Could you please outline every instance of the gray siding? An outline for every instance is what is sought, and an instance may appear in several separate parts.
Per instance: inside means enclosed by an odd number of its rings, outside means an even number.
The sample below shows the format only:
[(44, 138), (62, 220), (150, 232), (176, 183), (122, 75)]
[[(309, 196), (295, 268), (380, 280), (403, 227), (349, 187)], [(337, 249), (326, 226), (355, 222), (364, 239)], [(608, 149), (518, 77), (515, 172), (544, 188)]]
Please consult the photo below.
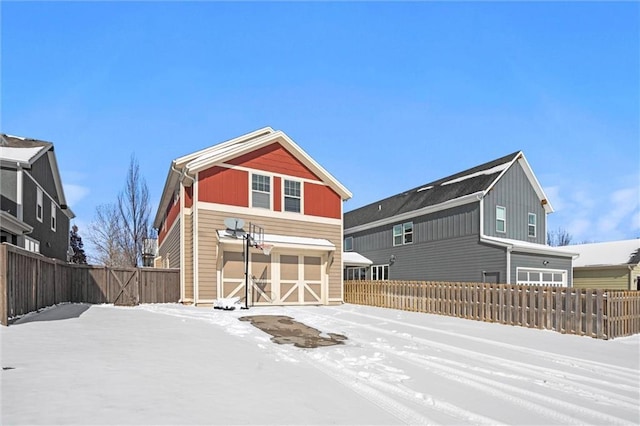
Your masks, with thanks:
[(0, 192), (1, 190), (0, 208), (14, 216), (17, 216), (17, 171), (14, 169), (1, 168), (0, 171)]
[[(541, 270), (547, 269), (554, 270), (563, 270), (567, 272), (567, 286), (572, 287), (572, 259), (539, 254), (513, 252), (511, 259), (511, 283), (513, 284), (517, 283), (517, 268), (529, 268)], [(544, 264), (545, 261), (549, 263)]]
[(354, 250), (373, 261), (374, 265), (389, 264), (390, 257), (395, 255), (395, 262), (389, 267), (389, 278), (393, 280), (427, 280), (473, 282), (483, 282), (483, 272), (498, 272), (501, 282), (506, 282), (506, 253), (503, 248), (479, 243), (479, 202), (466, 205), (414, 218), (414, 236), (412, 244), (393, 247), (392, 230), (394, 223), (350, 235), (354, 237)]
[[(352, 234), (344, 234), (353, 237), (353, 250), (366, 256), (366, 252), (391, 248), (401, 250), (410, 249), (412, 245), (428, 242), (479, 234), (479, 203), (473, 203), (447, 210), (421, 216), (415, 218), (397, 222)], [(404, 223), (413, 221), (414, 230), (413, 239), (413, 244), (393, 247), (393, 225)]]
[(54, 183), (54, 179), (48, 154), (47, 153), (34, 162), (29, 172), (33, 177), (44, 189), (47, 193), (51, 195), (56, 203), (60, 204), (59, 194), (58, 194)]
[[(484, 235), (518, 240), (541, 244), (546, 244), (546, 214), (544, 208), (519, 163), (517, 161), (498, 182), (484, 199)], [(502, 206), (506, 208), (506, 233), (496, 232), (496, 206)], [(536, 238), (528, 237), (528, 213), (536, 214), (537, 221)]]
[(37, 189), (36, 183), (30, 178), (26, 176), (23, 179), (23, 221), (34, 227), (33, 232), (28, 236), (40, 242), (40, 253), (45, 256), (59, 259), (66, 262), (69, 243), (70, 222), (68, 218), (59, 207), (56, 207), (56, 231), (51, 230), (51, 199), (47, 193), (43, 193), (43, 218), (41, 222), (36, 219)]

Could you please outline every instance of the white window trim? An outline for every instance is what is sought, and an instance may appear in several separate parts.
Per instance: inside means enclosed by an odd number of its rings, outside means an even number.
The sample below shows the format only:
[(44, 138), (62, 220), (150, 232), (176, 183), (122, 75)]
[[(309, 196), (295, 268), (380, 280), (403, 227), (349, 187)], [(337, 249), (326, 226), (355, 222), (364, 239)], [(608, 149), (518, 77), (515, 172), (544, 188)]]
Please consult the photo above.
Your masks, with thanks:
[[(528, 213), (527, 230), (527, 236), (531, 238), (535, 238), (537, 235), (537, 215), (534, 213)], [(530, 227), (533, 227), (533, 234), (532, 236), (529, 232)], [(529, 221), (532, 216), (534, 220), (533, 224), (532, 225)]]
[[(353, 237), (351, 236), (344, 238), (344, 251), (346, 252), (350, 252), (354, 250), (353, 245)], [(349, 240), (351, 241), (351, 246), (348, 250), (346, 247), (347, 246), (346, 241)]]
[(24, 248), (29, 251), (35, 253), (40, 253), (40, 243), (39, 241), (27, 236), (24, 236)]
[[(248, 184), (249, 184), (249, 188), (250, 208), (257, 208), (267, 210), (273, 210), (273, 196), (274, 190), (273, 192), (274, 182), (274, 175), (268, 173), (260, 172), (251, 172)], [(264, 176), (269, 178), (269, 208), (262, 207), (253, 205), (253, 176), (255, 175)], [(256, 190), (255, 191), (263, 194), (267, 193), (263, 191)]]
[[(304, 186), (303, 182), (299, 180), (281, 177), (281, 201), (282, 211), (295, 214), (304, 214), (304, 205), (303, 201), (304, 193)], [(298, 197), (285, 195), (285, 181), (296, 182), (300, 184), (300, 196)], [(299, 198), (300, 202), (300, 212), (289, 211), (285, 209), (285, 201), (286, 197), (295, 198)]]
[(36, 188), (37, 192), (36, 213), (36, 218), (39, 222), (43, 222), (44, 211), (43, 206), (43, 190), (39, 187)]
[[(496, 223), (495, 225), (496, 233), (500, 233), (502, 234), (506, 233), (507, 226), (506, 213), (506, 207), (502, 206), (496, 206)], [(501, 209), (504, 213), (504, 219), (500, 219), (498, 216), (498, 211)], [(498, 229), (498, 224), (501, 220), (504, 224), (504, 230), (502, 230), (502, 231)]]
[(54, 201), (51, 201), (51, 230), (55, 232), (56, 232), (57, 226), (57, 207)]
[[(516, 270), (516, 284), (519, 285), (547, 286), (558, 287), (567, 287), (567, 271), (558, 269), (535, 268), (527, 267), (517, 267)], [(522, 272), (533, 272), (543, 274), (543, 273), (562, 274), (562, 281), (561, 283), (553, 281), (551, 282), (546, 282), (541, 279), (540, 281), (529, 281), (531, 280), (523, 281), (519, 280), (519, 274)]]
[(378, 265), (371, 265), (370, 270), (369, 276), (372, 281), (374, 280), (374, 274), (374, 270), (380, 270), (384, 273), (385, 268), (386, 266), (387, 275), (385, 279), (375, 279), (377, 281), (385, 281), (389, 280), (389, 264), (380, 264)]
[[(413, 244), (415, 232), (414, 234), (414, 228), (413, 221), (408, 221), (410, 222), (406, 222), (399, 224), (395, 224), (392, 228), (392, 238), (393, 246), (397, 246)], [(411, 235), (412, 237), (411, 242), (406, 242), (406, 236), (410, 233), (406, 232), (405, 226), (411, 223)], [(401, 236), (401, 242), (398, 244), (396, 244), (396, 236)], [(402, 233), (396, 235), (395, 230), (399, 226)]]

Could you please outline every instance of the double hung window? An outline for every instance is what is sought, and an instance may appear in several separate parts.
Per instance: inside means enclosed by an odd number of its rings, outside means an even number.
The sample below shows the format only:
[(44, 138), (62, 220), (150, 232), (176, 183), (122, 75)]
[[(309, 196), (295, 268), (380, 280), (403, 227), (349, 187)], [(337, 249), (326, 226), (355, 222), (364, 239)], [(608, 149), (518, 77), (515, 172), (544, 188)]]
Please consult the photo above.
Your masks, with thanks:
[(284, 183), (284, 210), (288, 212), (294, 212), (298, 213), (301, 212), (301, 183), (298, 181), (286, 180), (285, 178)]
[(407, 222), (407, 223), (395, 225), (393, 228), (393, 245), (396, 246), (410, 244), (413, 242), (413, 222)]
[(506, 233), (506, 208), (501, 206), (497, 206), (496, 209), (496, 232), (502, 233)]
[(36, 213), (36, 217), (38, 221), (42, 222), (43, 220), (43, 193), (42, 189), (38, 187), (37, 190), (37, 198)]
[(346, 237), (344, 240), (344, 252), (353, 251), (353, 237)]
[(252, 207), (258, 207), (267, 209), (271, 209), (271, 180), (269, 176), (262, 175), (258, 174), (252, 174)]
[(531, 237), (536, 237), (536, 214), (532, 213), (528, 213), (528, 236)]

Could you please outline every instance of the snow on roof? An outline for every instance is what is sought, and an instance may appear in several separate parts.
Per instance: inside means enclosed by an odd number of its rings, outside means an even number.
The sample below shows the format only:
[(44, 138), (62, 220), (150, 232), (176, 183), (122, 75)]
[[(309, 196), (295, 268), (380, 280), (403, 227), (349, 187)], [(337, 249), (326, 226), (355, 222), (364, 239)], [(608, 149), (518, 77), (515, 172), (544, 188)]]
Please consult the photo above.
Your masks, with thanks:
[(483, 175), (490, 175), (504, 170), (510, 166), (510, 163), (504, 163), (485, 170), (480, 171), (470, 174), (453, 179), (442, 183), (441, 185), (447, 185), (463, 181), (464, 180)]
[(574, 250), (571, 250), (573, 246), (556, 247), (525, 241), (511, 239), (498, 237), (482, 236), (483, 240), (490, 243), (492, 242), (501, 245), (508, 245), (513, 247), (517, 251), (563, 256), (574, 256), (578, 253)]
[(371, 260), (360, 254), (356, 252), (342, 252), (343, 264), (346, 266), (366, 266), (374, 264)]
[[(289, 236), (273, 234), (264, 234), (264, 242), (275, 246), (282, 245), (292, 245), (311, 246), (322, 247), (331, 250), (335, 250), (335, 246), (330, 240), (305, 237)], [(218, 236), (222, 239), (233, 239), (233, 233), (228, 230), (217, 230)], [(245, 233), (241, 232), (237, 236), (242, 237)]]
[(640, 262), (638, 252), (640, 249), (640, 239), (625, 240), (565, 246), (581, 255), (574, 262), (574, 267), (597, 266), (607, 266), (631, 264), (636, 264)]
[(23, 162), (27, 163), (43, 149), (46, 148), (42, 146), (36, 147), (23, 148), (11, 147), (0, 146), (0, 159), (18, 162)]

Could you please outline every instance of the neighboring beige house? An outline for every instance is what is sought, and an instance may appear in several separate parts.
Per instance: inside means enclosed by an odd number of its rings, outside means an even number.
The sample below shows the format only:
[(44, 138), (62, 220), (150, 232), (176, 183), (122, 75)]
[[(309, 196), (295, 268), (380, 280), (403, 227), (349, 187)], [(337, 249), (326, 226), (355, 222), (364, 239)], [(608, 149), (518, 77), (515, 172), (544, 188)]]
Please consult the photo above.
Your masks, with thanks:
[[(222, 298), (239, 297), (251, 305), (278, 305), (337, 304), (343, 302), (343, 283), (342, 278), (343, 202), (351, 197), (351, 193), (284, 133), (267, 127), (176, 159), (172, 161), (153, 226), (158, 230), (158, 257), (154, 260), (157, 267), (181, 268), (181, 299), (183, 303), (207, 306)], [(247, 232), (252, 238), (247, 246)]]
[(574, 287), (581, 288), (597, 288), (613, 290), (639, 290), (640, 272), (640, 239), (627, 240), (567, 246), (574, 252), (579, 253), (579, 257), (575, 260), (573, 269)]

